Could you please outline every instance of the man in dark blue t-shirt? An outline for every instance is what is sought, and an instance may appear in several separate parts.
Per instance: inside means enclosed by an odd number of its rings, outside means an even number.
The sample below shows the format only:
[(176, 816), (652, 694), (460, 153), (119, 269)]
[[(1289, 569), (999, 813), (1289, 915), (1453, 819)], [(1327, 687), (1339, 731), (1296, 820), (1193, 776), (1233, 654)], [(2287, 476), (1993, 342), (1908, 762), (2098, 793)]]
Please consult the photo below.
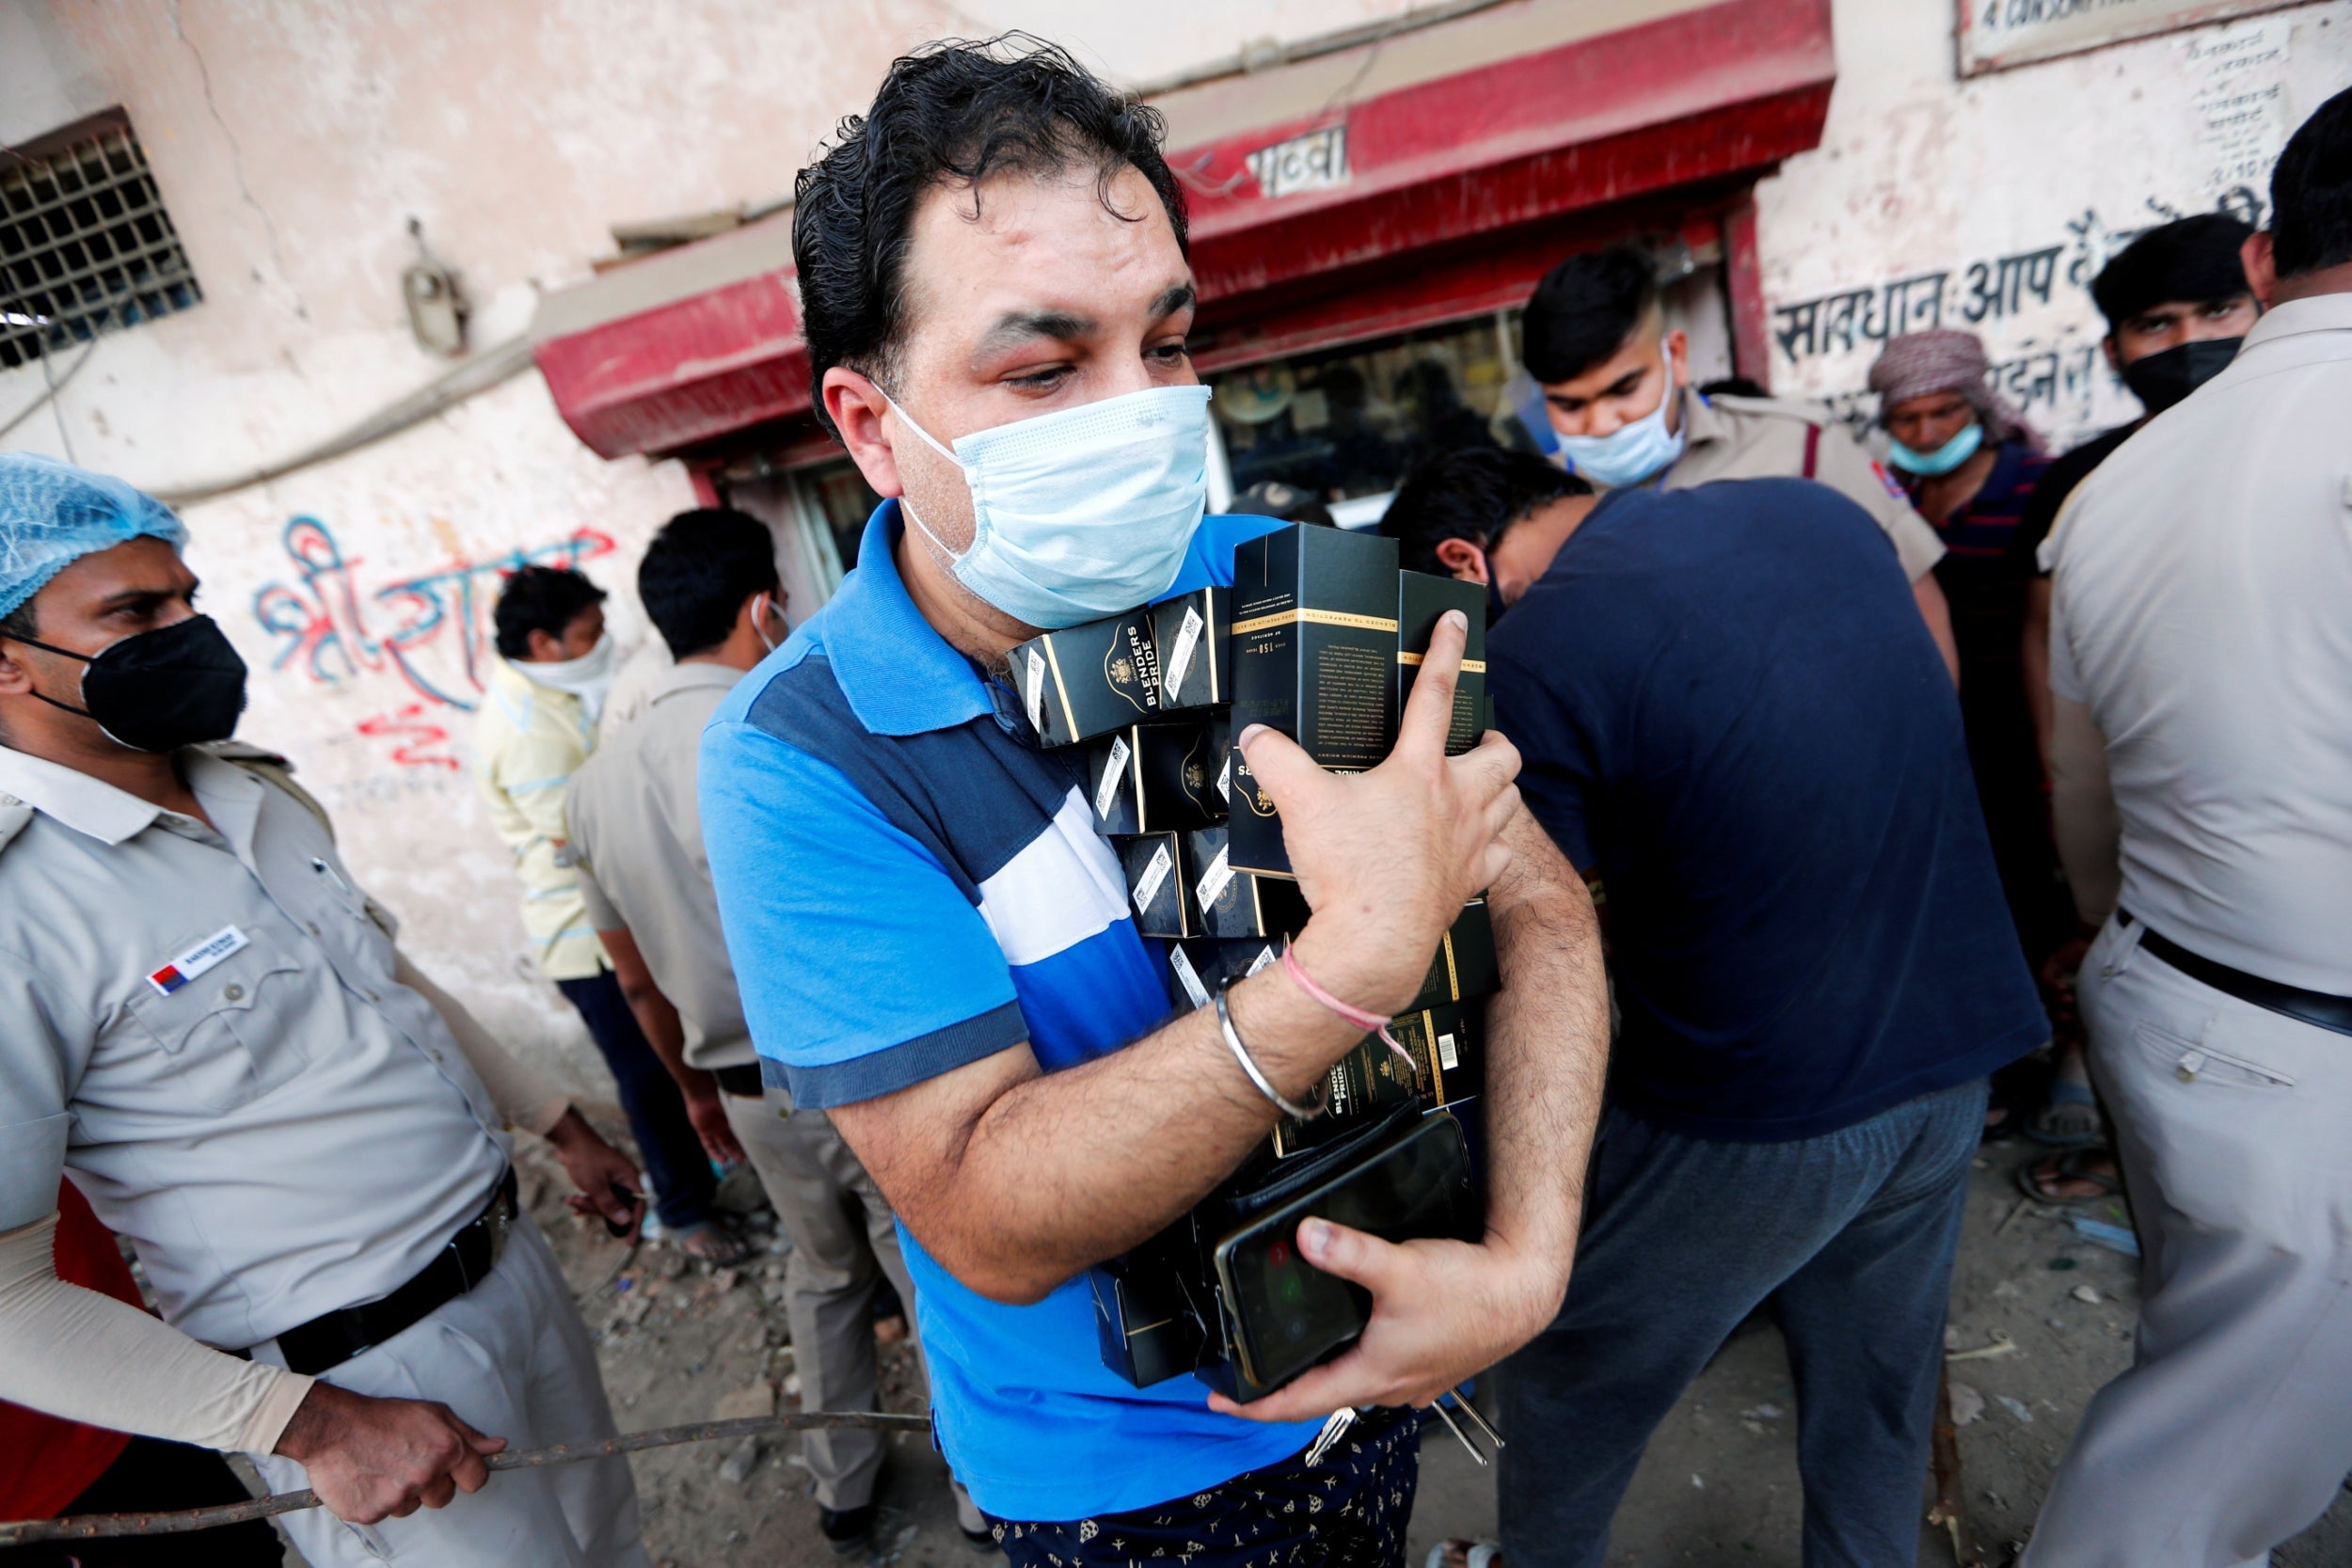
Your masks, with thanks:
[(2047, 1030), (2012, 933), (1973, 786), (1954, 691), (1887, 540), (1851, 500), (1804, 480), (1759, 479), (1594, 499), (1581, 482), (1532, 456), (1489, 450), (1442, 455), (1409, 478), (1383, 522), (1412, 567), (1483, 582), (1508, 612), (1488, 636), (1488, 681), (1498, 726), (1522, 751), (1524, 798), (1578, 869), (1600, 879), (1622, 1022), (1575, 1272), (1558, 1322), (1513, 1359), (1502, 1392), (1515, 1442), (1504, 1451), (1500, 1503), (1508, 1568), (1600, 1563), (1610, 1518), (1653, 1429), (1734, 1327), (1769, 1298), (1788, 1337), (1798, 1387), (1807, 1567), (1911, 1561), (1966, 1171), (1981, 1128), (1985, 1074), (2040, 1044)]

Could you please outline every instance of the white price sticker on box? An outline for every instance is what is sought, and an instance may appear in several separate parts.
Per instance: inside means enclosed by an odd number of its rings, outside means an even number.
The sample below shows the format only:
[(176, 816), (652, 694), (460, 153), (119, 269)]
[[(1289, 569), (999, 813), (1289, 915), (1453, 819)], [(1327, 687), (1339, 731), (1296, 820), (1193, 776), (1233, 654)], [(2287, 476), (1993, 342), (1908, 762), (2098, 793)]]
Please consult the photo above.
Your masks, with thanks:
[(1173, 869), (1172, 854), (1168, 842), (1162, 840), (1132, 891), (1132, 895), (1138, 913), (1146, 913)]
[(1108, 819), (1118, 796), (1131, 752), (1128, 742), (1123, 735), (1115, 739), (1106, 757), (1104, 775), (1096, 789), (1093, 805), (1098, 819)]

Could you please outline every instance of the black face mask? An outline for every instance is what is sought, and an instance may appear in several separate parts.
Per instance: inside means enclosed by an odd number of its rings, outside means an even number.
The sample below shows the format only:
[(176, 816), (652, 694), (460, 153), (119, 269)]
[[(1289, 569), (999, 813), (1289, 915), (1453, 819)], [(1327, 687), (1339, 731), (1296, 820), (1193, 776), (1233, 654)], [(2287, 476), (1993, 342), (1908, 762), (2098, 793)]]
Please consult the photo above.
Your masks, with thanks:
[(2131, 362), (2121, 369), (2122, 378), (2153, 417), (2178, 404), (2227, 366), (2238, 352), (2243, 338), (2189, 341)]
[(231, 736), (245, 705), (247, 668), (211, 616), (196, 615), (167, 626), (124, 638), (92, 657), (27, 638), (13, 639), (87, 664), (80, 686), (84, 707), (75, 708), (38, 691), (32, 694), (63, 710), (92, 718), (112, 740), (133, 750), (156, 753)]

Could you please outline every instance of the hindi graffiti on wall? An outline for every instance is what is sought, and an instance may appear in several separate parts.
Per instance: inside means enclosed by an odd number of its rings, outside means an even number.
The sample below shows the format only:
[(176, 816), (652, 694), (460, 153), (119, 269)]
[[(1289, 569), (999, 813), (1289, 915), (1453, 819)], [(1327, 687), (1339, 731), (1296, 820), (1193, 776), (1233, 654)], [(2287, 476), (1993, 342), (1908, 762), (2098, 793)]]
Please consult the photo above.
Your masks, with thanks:
[[(1794, 371), (1797, 382), (1820, 388), (1825, 372), (1841, 380), (1850, 372), (1833, 363), (1837, 356), (1872, 356), (1888, 339), (1943, 326), (1978, 332), (1994, 359), (1994, 380), (2029, 420), (2039, 419), (2051, 432), (2077, 433), (2094, 421), (2093, 401), (2103, 378), (2111, 378), (2095, 341), (2105, 329), (2088, 294), (2090, 283), (2114, 256), (2147, 230), (2187, 214), (2172, 204), (2151, 198), (2132, 217), (2117, 223), (2090, 209), (2063, 224), (2063, 239), (1996, 255), (1851, 285), (1772, 307), (1770, 326), (1777, 363)], [(1843, 420), (1860, 429), (1876, 414), (1875, 395), (1856, 389), (1820, 393)], [(2258, 227), (2265, 219), (2265, 203), (2253, 187), (2240, 185), (2223, 192), (2216, 208)], [(2053, 341), (2090, 327), (2092, 341)], [(1856, 382), (1867, 360), (1851, 372)]]
[(2280, 8), (2301, 0), (1958, 0), (1958, 64), (1962, 76), (1979, 74), (2124, 41)]
[(512, 549), (420, 573), (390, 574), (378, 585), (369, 585), (366, 557), (347, 554), (331, 527), (312, 515), (295, 515), (286, 524), (281, 542), (292, 565), (291, 579), (267, 582), (253, 596), (252, 612), (262, 632), (278, 641), (270, 670), (294, 672), (314, 684), (334, 687), (372, 674), (391, 673), (406, 687), (410, 701), (358, 722), (360, 736), (389, 743), (396, 766), (455, 770), (459, 765), (441, 720), (451, 711), (470, 712), (483, 687), (493, 641), (492, 610), (500, 579), (530, 564), (573, 567), (614, 551), (614, 540), (600, 531), (583, 528), (551, 543)]

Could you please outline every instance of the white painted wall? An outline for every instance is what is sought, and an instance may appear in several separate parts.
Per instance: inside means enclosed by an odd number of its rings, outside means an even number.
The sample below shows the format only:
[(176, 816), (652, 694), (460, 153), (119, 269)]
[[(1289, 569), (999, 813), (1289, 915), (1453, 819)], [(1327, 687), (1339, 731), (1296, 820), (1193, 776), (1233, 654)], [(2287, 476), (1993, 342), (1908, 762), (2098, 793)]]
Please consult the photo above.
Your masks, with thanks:
[(1919, 279), (1895, 293), (1912, 329), (1927, 325), (1942, 273), (1940, 325), (1979, 331), (2033, 424), (2060, 448), (2139, 411), (2096, 347), (2105, 330), (2086, 285), (2130, 234), (2170, 217), (2230, 204), (2258, 221), (2266, 214), (2268, 172), (2287, 135), (2328, 97), (2352, 84), (2352, 2), (2319, 3), (1957, 81), (1952, 36), (1956, 0), (1837, 0), (1835, 12), (1839, 75), (1822, 144), (1759, 186), (1759, 239), (1768, 303), (1774, 307), (1773, 389), (1829, 398), (1858, 418), (1876, 408), (1864, 379), (1880, 343), (1856, 332), (1823, 341), (1832, 320), (1883, 322), (1892, 284)]
[[(343, 427), (446, 369), (410, 341), (397, 287), (412, 214), (476, 301), (476, 345), (521, 332), (539, 292), (577, 280), (611, 247), (609, 225), (775, 198), (838, 116), (863, 105), (891, 56), (923, 39), (1022, 26), (1061, 40), (1121, 80), (1158, 78), (1274, 32), (1291, 40), (1406, 9), (1406, 0), (1203, 0), (1150, 13), (1099, 0), (0, 0), (0, 143), (24, 140), (107, 103), (130, 110), (207, 297), (197, 310), (105, 338), (59, 400), (0, 444), (61, 454), (163, 489), (252, 467)], [(530, 966), (506, 863), (461, 768), (475, 685), (466, 664), (487, 641), (459, 624), (465, 587), (484, 611), (495, 564), (589, 537), (584, 569), (611, 589), (620, 635), (645, 636), (628, 584), (646, 535), (691, 495), (676, 466), (596, 460), (562, 427), (537, 377), (529, 374), (378, 447), (188, 511), (208, 602), (257, 671), (246, 736), (287, 750), (332, 808), (357, 872), (405, 921), (411, 952), (510, 1037), (597, 1081), (577, 1022)], [(2098, 331), (2074, 261), (2165, 209), (2209, 207), (2219, 195), (2201, 103), (2213, 28), (1954, 84), (1950, 0), (1838, 0), (1840, 74), (1825, 144), (1762, 189), (1767, 293), (1777, 307), (1944, 268), (1956, 299), (1970, 262), (2060, 246), (2048, 293), (1986, 329), (2001, 356), (2081, 351)], [(2352, 0), (2330, 0), (2245, 24), (2280, 44), (2237, 76), (2268, 100), (2280, 134), (2351, 74)], [(1861, 387), (1867, 346), (1776, 360), (1779, 386), (1833, 395)], [(2076, 433), (2127, 413), (2129, 401), (2097, 375), (2032, 415), (2050, 430)], [(42, 392), (40, 369), (0, 372), (0, 424)], [(391, 585), (422, 580), (419, 596), (378, 598)]]
[[(63, 456), (163, 489), (246, 470), (345, 427), (447, 369), (410, 340), (399, 291), (412, 214), (477, 304), (471, 341), (486, 345), (524, 330), (538, 293), (584, 278), (615, 224), (774, 198), (839, 116), (863, 107), (892, 56), (925, 39), (1025, 27), (1070, 43), (1101, 71), (1136, 80), (1230, 54), (1270, 29), (1264, 8), (1243, 0), (1196, 0), (1136, 27), (1132, 9), (1090, 0), (0, 0), (0, 145), (26, 140), (112, 103), (129, 109), (206, 296), (196, 310), (104, 338), (59, 399), (0, 443)], [(629, 584), (650, 531), (693, 499), (677, 465), (597, 460), (563, 427), (537, 375), (529, 373), (389, 442), (187, 512), (206, 601), (256, 671), (243, 736), (287, 751), (334, 813), (347, 857), (366, 885), (401, 916), (412, 955), (510, 1038), (610, 1095), (575, 1018), (530, 963), (508, 865), (463, 768), (470, 717), (430, 692), (472, 701), (466, 654), (487, 652), (486, 631), (467, 638), (455, 613), (467, 584), (485, 612), (496, 563), (595, 533), (583, 569), (610, 590), (619, 635), (648, 639)], [(1406, 0), (1284, 0), (1281, 31), (1302, 37), (1404, 9)], [(0, 425), (42, 393), (40, 369), (0, 372)], [(413, 684), (383, 646), (436, 602), (445, 617), (435, 632), (405, 637)], [(376, 599), (387, 586), (422, 578), (436, 598)], [(318, 623), (329, 639), (267, 628)]]

